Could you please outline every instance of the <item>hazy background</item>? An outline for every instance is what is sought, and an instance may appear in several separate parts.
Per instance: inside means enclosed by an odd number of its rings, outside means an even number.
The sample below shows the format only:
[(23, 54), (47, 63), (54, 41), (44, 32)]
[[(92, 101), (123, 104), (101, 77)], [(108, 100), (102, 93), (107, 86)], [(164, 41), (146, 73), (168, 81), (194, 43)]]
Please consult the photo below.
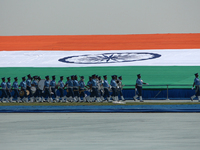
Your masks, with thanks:
[(103, 34), (135, 34), (158, 33), (200, 33), (200, 0), (0, 0), (0, 35), (70, 35)]

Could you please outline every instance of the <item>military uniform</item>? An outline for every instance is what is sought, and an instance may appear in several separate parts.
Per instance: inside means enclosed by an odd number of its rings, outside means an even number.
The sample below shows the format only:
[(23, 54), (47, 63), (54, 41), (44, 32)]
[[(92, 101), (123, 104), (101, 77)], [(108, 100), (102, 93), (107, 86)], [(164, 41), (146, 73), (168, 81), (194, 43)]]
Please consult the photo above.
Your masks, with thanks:
[(2, 82), (1, 84), (2, 90), (1, 101), (2, 103), (5, 97), (6, 102), (8, 102), (7, 94), (6, 89), (6, 85), (5, 78), (6, 77), (2, 78)]
[(85, 77), (81, 76), (81, 80), (79, 82), (80, 93), (80, 97), (83, 97), (83, 101), (86, 102), (85, 94), (84, 90), (85, 86), (84, 78)]
[(7, 96), (9, 97), (9, 101), (12, 102), (11, 90), (12, 86), (11, 87), (10, 77), (6, 79), (8, 79), (8, 81), (6, 83), (7, 89), (6, 87)]
[(112, 91), (112, 95), (111, 95), (113, 100), (116, 101), (118, 101), (117, 86), (116, 79), (115, 80), (116, 76), (114, 75), (113, 74), (112, 79), (110, 83)]
[(74, 76), (71, 76), (71, 80), (70, 78), (66, 83), (67, 84), (68, 96), (69, 98), (67, 99), (71, 102), (75, 101), (74, 98), (73, 84), (73, 80)]
[(104, 98), (106, 98), (108, 102), (112, 102), (110, 100), (110, 95), (109, 88), (110, 88), (109, 84), (107, 80), (107, 76), (105, 74), (104, 79), (103, 85), (104, 89), (104, 96), (103, 94)]
[(14, 81), (12, 86), (14, 89), (14, 93), (13, 97), (16, 97), (17, 98), (17, 102), (21, 102), (20, 101), (19, 89), (17, 79), (18, 81), (17, 77), (13, 78), (16, 80)]
[(44, 83), (44, 99), (47, 95), (48, 99), (46, 100), (49, 102), (53, 102), (52, 97), (51, 99), (50, 86), (49, 76), (45, 76), (46, 79)]
[(27, 88), (25, 88), (29, 91), (30, 95), (29, 94), (30, 98), (30, 101), (33, 101), (33, 95), (31, 89), (31, 83), (32, 81), (30, 73), (28, 76), (27, 74), (28, 79), (26, 81)]
[(62, 100), (63, 102), (64, 100), (64, 82), (61, 80), (63, 80), (63, 76), (61, 76), (59, 82), (58, 81), (59, 84), (59, 88), (60, 96)]
[(79, 84), (77, 80), (77, 76), (75, 74), (73, 82), (73, 88), (74, 94), (76, 101), (77, 102), (81, 101), (79, 91)]
[(122, 76), (120, 76), (117, 81), (118, 81), (117, 85), (118, 83), (118, 93), (120, 96), (122, 101), (124, 101), (125, 100), (123, 96), (122, 89), (123, 87), (121, 79), (122, 79)]
[(34, 96), (34, 100), (37, 102), (42, 100), (41, 99), (39, 96), (40, 96), (40, 91), (38, 87), (38, 82), (37, 78), (39, 77), (35, 76), (33, 78), (35, 79), (32, 81), (32, 85), (36, 88), (36, 91), (33, 96)]
[[(200, 81), (198, 77), (199, 76), (197, 72), (195, 75), (195, 77), (194, 81), (193, 86), (195, 86), (196, 91), (195, 89), (195, 96), (194, 94), (191, 98), (191, 100), (192, 102), (195, 97), (198, 97), (198, 101), (200, 102)], [(192, 89), (193, 89), (193, 88), (192, 87)]]
[(19, 86), (21, 87), (21, 91), (25, 92), (24, 93), (24, 98), (21, 100), (24, 102), (28, 102), (27, 94), (26, 89), (26, 84), (25, 77), (22, 77), (22, 81), (23, 80), (20, 84)]
[(56, 75), (52, 76), (52, 81), (50, 82), (51, 90), (53, 93), (51, 96), (54, 96), (55, 100), (55, 102), (59, 100), (58, 99), (56, 92), (56, 85), (55, 76)]

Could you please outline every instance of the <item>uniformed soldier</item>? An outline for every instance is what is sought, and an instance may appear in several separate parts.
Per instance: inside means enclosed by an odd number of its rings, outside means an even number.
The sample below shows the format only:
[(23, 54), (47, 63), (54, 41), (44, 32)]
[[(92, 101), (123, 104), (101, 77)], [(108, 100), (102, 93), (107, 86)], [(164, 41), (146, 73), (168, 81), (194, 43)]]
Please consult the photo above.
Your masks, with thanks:
[(103, 88), (104, 90), (103, 85), (103, 79), (102, 81), (101, 76), (99, 76), (98, 79), (98, 92), (102, 101), (104, 101), (104, 96), (103, 98), (104, 92)]
[(3, 76), (1, 85), (2, 89), (1, 101), (2, 103), (5, 97), (6, 102), (8, 102), (7, 94), (6, 90), (6, 86), (5, 77), (4, 78)]
[(25, 77), (22, 77), (22, 81), (19, 86), (21, 87), (21, 91), (25, 92), (24, 93), (24, 99), (23, 97), (22, 102), (27, 102), (28, 104), (28, 99), (26, 89), (26, 83), (25, 79), (26, 81)]
[(87, 88), (89, 89), (90, 95), (89, 94), (86, 98), (88, 102), (91, 102), (91, 97), (90, 97), (92, 90), (93, 89), (89, 86), (92, 84), (92, 78), (93, 77), (89, 76), (89, 81), (87, 83)]
[(18, 78), (16, 77), (14, 78), (15, 82), (14, 80), (12, 87), (14, 88), (14, 93), (13, 97), (15, 97), (16, 96), (18, 104), (20, 101), (21, 103), (20, 98), (19, 91), (18, 82)]
[(40, 95), (40, 91), (38, 87), (38, 76), (33, 76), (32, 87), (33, 85), (36, 89), (36, 91), (33, 96), (34, 96), (34, 101), (37, 102), (41, 101), (41, 98), (39, 97)]
[(50, 83), (52, 93), (53, 91), (52, 97), (53, 95), (55, 99), (54, 102), (57, 102), (59, 100), (57, 95), (56, 92), (56, 80), (55, 82), (56, 78), (55, 76), (56, 75), (52, 76), (52, 81)]
[(64, 87), (63, 76), (60, 76), (60, 79), (58, 83), (59, 83), (59, 89), (61, 100), (60, 102), (64, 102), (65, 101), (64, 94)]
[(91, 97), (91, 101), (94, 101), (95, 103), (95, 98), (97, 98), (97, 102), (102, 102), (99, 96), (98, 91), (98, 87), (95, 73), (93, 76), (92, 74), (92, 79), (90, 87), (92, 88), (92, 91), (90, 97)]
[(28, 79), (26, 80), (27, 90), (29, 91), (30, 95), (30, 101), (32, 102), (34, 98), (33, 97), (31, 89), (31, 85), (32, 79), (30, 74), (27, 75)]
[(73, 86), (74, 94), (76, 102), (81, 102), (79, 91), (79, 84), (77, 80), (77, 75), (74, 75)]
[(196, 94), (191, 97), (191, 101), (193, 101), (193, 100), (197, 95), (198, 99), (198, 102), (200, 102), (200, 81), (198, 77), (199, 76), (197, 72), (195, 75), (195, 77), (192, 89), (194, 89), (194, 85), (196, 90), (195, 93)]
[(125, 100), (123, 96), (122, 89), (124, 85), (122, 85), (122, 76), (119, 76), (118, 79), (118, 92), (120, 96), (122, 101), (126, 101)]
[(12, 88), (10, 80), (10, 76), (9, 78), (8, 76), (6, 84), (7, 88), (6, 87), (7, 96), (10, 98), (8, 99), (11, 103), (12, 101), (12, 95), (11, 97)]
[(109, 90), (110, 86), (107, 80), (107, 75), (102, 76), (104, 77), (103, 88), (104, 86), (104, 98), (106, 98), (108, 102), (112, 102), (110, 99), (110, 94)]
[(118, 101), (117, 86), (116, 80), (117, 76), (115, 75), (111, 76), (112, 78), (112, 79), (110, 83), (112, 91), (112, 95), (111, 95), (113, 100), (116, 101)]
[(67, 94), (66, 97), (66, 102), (72, 102), (70, 100), (70, 96), (68, 88), (68, 84), (70, 79), (69, 77), (66, 77), (67, 80), (65, 84), (64, 89), (66, 87)]
[(47, 102), (51, 103), (52, 101), (53, 103), (53, 99), (51, 97), (50, 89), (50, 85), (49, 76), (45, 76), (46, 79), (44, 83), (44, 90), (43, 88), (44, 94), (44, 99), (47, 95), (48, 97)]
[(138, 93), (138, 95), (136, 95), (133, 97), (136, 102), (138, 96), (140, 98), (140, 102), (143, 102), (142, 97), (142, 85), (144, 84), (148, 85), (148, 83), (144, 83), (142, 79), (141, 81), (141, 75), (139, 74), (137, 75), (138, 79), (136, 81), (135, 89)]
[(83, 99), (83, 102), (87, 102), (85, 95), (85, 91), (84, 93), (86, 85), (85, 84), (84, 80), (84, 76), (79, 77), (82, 79), (79, 81), (79, 85), (80, 97), (84, 98)]
[(69, 94), (67, 95), (69, 96), (68, 101), (71, 102), (75, 102), (76, 100), (75, 101), (74, 96), (73, 85), (74, 77), (72, 74), (71, 79), (69, 79), (66, 83), (67, 89)]

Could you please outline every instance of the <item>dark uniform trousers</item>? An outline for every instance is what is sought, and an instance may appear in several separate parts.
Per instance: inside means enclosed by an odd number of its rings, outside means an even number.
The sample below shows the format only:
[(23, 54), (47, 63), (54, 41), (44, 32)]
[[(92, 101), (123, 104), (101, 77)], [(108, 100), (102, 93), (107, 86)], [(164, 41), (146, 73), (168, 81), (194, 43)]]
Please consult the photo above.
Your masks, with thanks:
[(7, 94), (6, 89), (2, 89), (2, 93), (1, 98), (4, 98), (2, 97), (7, 98)]
[(60, 97), (64, 97), (64, 89), (63, 88), (59, 88), (60, 96)]
[(138, 96), (142, 96), (142, 86), (137, 86)]
[(73, 88), (74, 92), (74, 96), (80, 97), (79, 90), (78, 88)]
[(68, 88), (67, 97), (70, 97), (70, 95), (73, 99), (74, 97), (74, 93), (73, 88)]
[(11, 94), (10, 89), (7, 89), (6, 92), (7, 92), (7, 96), (10, 97), (11, 97)]
[(110, 94), (108, 88), (104, 88), (104, 96), (102, 97), (110, 97)]
[(119, 88), (118, 91), (119, 95), (122, 96), (123, 96), (122, 89), (123, 88)]
[(195, 86), (196, 92), (195, 90), (196, 93), (195, 94), (196, 96), (200, 96), (200, 86)]
[(56, 89), (55, 88), (51, 88), (52, 93), (53, 91), (52, 97), (53, 95), (56, 99), (57, 94), (56, 93)]
[(13, 97), (15, 97), (15, 95), (18, 99), (19, 96), (20, 98), (19, 91), (18, 89), (14, 89), (14, 93)]
[(48, 97), (49, 99), (51, 97), (50, 90), (49, 88), (45, 88), (44, 97), (44, 99), (47, 95)]
[(85, 97), (84, 89), (80, 89), (80, 97)]
[(114, 97), (118, 95), (117, 92), (117, 88), (113, 87), (112, 88), (112, 95), (110, 96), (114, 96)]

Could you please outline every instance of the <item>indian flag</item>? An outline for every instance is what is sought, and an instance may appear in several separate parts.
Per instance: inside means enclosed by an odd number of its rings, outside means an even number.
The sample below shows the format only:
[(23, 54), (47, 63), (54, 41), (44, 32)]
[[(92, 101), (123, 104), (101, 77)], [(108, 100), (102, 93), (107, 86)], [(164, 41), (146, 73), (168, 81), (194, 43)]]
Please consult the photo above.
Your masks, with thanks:
[(159, 34), (125, 35), (84, 35), (43, 36), (0, 36), (0, 77), (9, 77), (13, 78), (17, 76), (20, 78), (28, 74), (35, 75), (39, 75), (43, 78), (47, 75), (56, 75), (58, 80), (61, 75), (66, 77), (71, 75), (75, 75), (85, 76), (86, 83), (88, 81), (87, 77), (93, 74), (97, 74), (101, 76), (108, 75), (108, 80), (111, 80), (110, 76), (115, 74), (123, 76), (123, 84), (127, 85), (131, 85), (135, 84), (136, 76), (139, 72), (142, 76), (142, 79), (152, 85), (169, 84), (179, 85), (192, 84), (194, 77), (194, 73), (200, 72), (200, 33), (196, 34)]

